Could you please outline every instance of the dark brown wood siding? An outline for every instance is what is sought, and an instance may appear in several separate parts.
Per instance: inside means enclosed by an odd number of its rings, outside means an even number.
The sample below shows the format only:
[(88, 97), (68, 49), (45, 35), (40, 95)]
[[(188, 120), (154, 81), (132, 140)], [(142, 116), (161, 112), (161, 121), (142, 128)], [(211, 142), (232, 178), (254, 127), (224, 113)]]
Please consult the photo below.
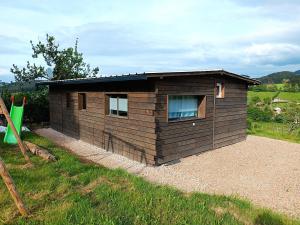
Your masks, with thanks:
[[(163, 163), (190, 155), (235, 143), (245, 139), (246, 135), (246, 118), (247, 86), (246, 82), (224, 76), (222, 80), (216, 76), (188, 76), (184, 77), (173, 77), (155, 78), (145, 81), (134, 81), (99, 84), (73, 85), (51, 86), (49, 98), (50, 104), (50, 123), (52, 128), (70, 136), (138, 161), (153, 165)], [(193, 95), (206, 96), (206, 103), (205, 118), (198, 118), (180, 121), (168, 121), (168, 95)], [(107, 104), (108, 100), (107, 94), (117, 93), (128, 94), (128, 117), (108, 116)], [(215, 99), (215, 82), (223, 82), (225, 86), (225, 97), (221, 99)], [(86, 109), (78, 110), (78, 93), (86, 93)], [(67, 92), (69, 103), (67, 106)]]
[(49, 102), (50, 120), (50, 126), (54, 129), (60, 132), (62, 132), (62, 106), (61, 108), (62, 101), (62, 97), (61, 92), (57, 91), (54, 91), (50, 86), (49, 97)]
[[(156, 150), (156, 146), (155, 121), (154, 112), (156, 104), (156, 96), (154, 92), (154, 88), (149, 84), (144, 83), (129, 87), (128, 84), (112, 86), (106, 85), (105, 87), (101, 86), (95, 87), (69, 86), (64, 88), (58, 87), (54, 87), (50, 88), (50, 103), (51, 127), (69, 136), (76, 138), (105, 149), (125, 156), (134, 160), (149, 164), (155, 164)], [(128, 100), (128, 117), (119, 117), (107, 115), (107, 105), (106, 94), (119, 93), (127, 94)], [(86, 93), (86, 109), (78, 110), (78, 93)], [(68, 108), (67, 106), (67, 94), (68, 92), (71, 100)]]
[(246, 133), (247, 121), (246, 123), (247, 115), (247, 84), (238, 80), (228, 78), (223, 80), (224, 81), (225, 89), (224, 98), (216, 99), (215, 125), (214, 147), (217, 148), (236, 143), (246, 139)]
[[(213, 148), (213, 118), (214, 96), (214, 79), (210, 77), (194, 77), (191, 76), (187, 77), (171, 77), (158, 80), (156, 84), (157, 92), (156, 116), (157, 132), (157, 160), (158, 164), (181, 158), (190, 155), (211, 149)], [(200, 95), (206, 96), (206, 117), (202, 119), (198, 118), (189, 120), (177, 121), (172, 121), (168, 122), (168, 116), (167, 101), (169, 95)]]

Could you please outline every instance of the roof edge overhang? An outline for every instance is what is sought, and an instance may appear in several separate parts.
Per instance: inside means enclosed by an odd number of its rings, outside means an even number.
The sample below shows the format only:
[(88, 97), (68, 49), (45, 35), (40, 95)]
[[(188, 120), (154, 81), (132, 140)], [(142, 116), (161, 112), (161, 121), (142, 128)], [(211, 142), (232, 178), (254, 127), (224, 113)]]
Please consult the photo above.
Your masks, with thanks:
[(37, 85), (61, 85), (80, 84), (89, 84), (100, 83), (117, 82), (130, 81), (134, 81), (147, 80), (147, 76), (143, 74), (133, 74), (135, 75), (131, 75), (111, 76), (107, 77), (87, 78), (72, 79), (60, 80), (48, 80), (37, 82), (36, 86)]
[(37, 86), (42, 85), (62, 85), (85, 84), (89, 84), (104, 83), (115, 82), (136, 81), (149, 80), (147, 79), (156, 78), (186, 76), (196, 76), (215, 75), (226, 76), (234, 78), (245, 81), (249, 85), (259, 85), (261, 82), (255, 79), (253, 79), (247, 76), (243, 76), (223, 70), (204, 70), (200, 71), (188, 71), (166, 72), (150, 72), (138, 74), (132, 74), (117, 76), (102, 77), (94, 78), (69, 79), (65, 80), (40, 81), (36, 83)]
[(261, 82), (259, 80), (253, 79), (247, 76), (240, 75), (230, 72), (223, 70), (208, 70), (206, 71), (189, 71), (169, 72), (152, 72), (146, 73), (147, 77), (147, 78), (160, 77), (169, 77), (184, 76), (203, 75), (201, 76), (210, 75), (215, 75), (217, 74), (222, 76), (226, 76), (234, 78), (245, 81), (246, 82), (251, 85), (259, 85)]

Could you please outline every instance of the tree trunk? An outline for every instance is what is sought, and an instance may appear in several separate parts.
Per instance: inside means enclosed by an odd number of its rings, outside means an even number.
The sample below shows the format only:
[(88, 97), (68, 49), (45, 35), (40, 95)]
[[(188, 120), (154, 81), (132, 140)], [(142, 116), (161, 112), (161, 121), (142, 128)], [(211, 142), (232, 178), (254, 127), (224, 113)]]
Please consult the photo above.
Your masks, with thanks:
[(46, 160), (51, 161), (56, 161), (56, 158), (46, 150), (34, 144), (27, 141), (24, 142), (24, 143), (27, 147), (33, 154), (37, 155)]
[(12, 197), (18, 209), (22, 216), (27, 216), (28, 214), (28, 212), (21, 198), (20, 197), (15, 185), (4, 163), (0, 157), (0, 174)]

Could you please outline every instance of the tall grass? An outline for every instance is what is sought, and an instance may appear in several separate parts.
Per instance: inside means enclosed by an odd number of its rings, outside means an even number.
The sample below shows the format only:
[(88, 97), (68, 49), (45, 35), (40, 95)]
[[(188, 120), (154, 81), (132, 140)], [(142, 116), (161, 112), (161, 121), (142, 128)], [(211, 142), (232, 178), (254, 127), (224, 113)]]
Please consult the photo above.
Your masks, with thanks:
[(291, 132), (289, 132), (288, 126), (282, 123), (268, 122), (254, 122), (254, 120), (251, 124), (251, 128), (249, 129), (248, 130), (248, 134), (252, 134), (255, 135), (268, 137), (277, 139), (281, 140), (292, 141), (290, 142), (300, 143), (300, 129), (297, 129)]

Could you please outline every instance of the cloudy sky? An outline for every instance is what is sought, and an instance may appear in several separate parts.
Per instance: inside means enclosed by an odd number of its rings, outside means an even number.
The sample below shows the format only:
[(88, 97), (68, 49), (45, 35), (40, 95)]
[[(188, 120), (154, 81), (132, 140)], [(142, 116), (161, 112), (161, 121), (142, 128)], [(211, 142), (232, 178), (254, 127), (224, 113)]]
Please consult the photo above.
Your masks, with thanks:
[(13, 79), (13, 75), (8, 71), (13, 63), (23, 67), (27, 60), (31, 60), (31, 49), (29, 41), (44, 40), (46, 33), (54, 35), (62, 47), (68, 47), (73, 45), (77, 36), (79, 40), (79, 50), (84, 53), (85, 61), (94, 66), (99, 66), (101, 73), (106, 75), (153, 71), (172, 71), (214, 69), (223, 69), (256, 77), (276, 71), (287, 70), (300, 70), (300, 0), (169, 0), (117, 0), (107, 1), (91, 0), (83, 1), (75, 0), (71, 1), (51, 0), (2, 0), (0, 4), (0, 80), (8, 81)]

